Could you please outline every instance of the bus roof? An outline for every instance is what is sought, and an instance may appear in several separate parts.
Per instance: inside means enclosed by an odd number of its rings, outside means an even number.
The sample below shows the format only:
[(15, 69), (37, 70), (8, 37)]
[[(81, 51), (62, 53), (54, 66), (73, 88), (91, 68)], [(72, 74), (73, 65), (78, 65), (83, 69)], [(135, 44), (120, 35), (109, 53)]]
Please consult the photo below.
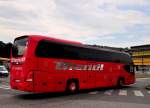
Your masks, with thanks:
[(106, 48), (95, 47), (90, 45), (86, 45), (87, 48), (90, 48), (98, 50), (107, 51), (105, 52), (109, 51), (108, 52), (121, 53), (129, 55), (127, 52), (115, 50)]
[[(57, 42), (66, 43), (71, 44), (82, 45), (82, 43), (80, 42), (73, 41), (60, 39), (52, 37), (45, 36), (41, 35), (26, 35), (28, 36), (32, 38), (33, 38), (33, 37), (38, 40), (45, 39)], [(37, 38), (35, 38), (35, 37), (36, 37)]]
[(74, 45), (86, 48), (89, 48), (103, 51), (115, 53), (120, 53), (124, 54), (129, 55), (128, 53), (122, 51), (112, 50), (114, 49), (101, 48), (95, 47), (91, 45), (82, 44), (81, 42), (72, 41), (68, 40), (60, 39), (52, 37), (45, 36), (41, 35), (26, 35), (18, 37), (16, 39), (24, 37), (27, 37), (34, 38), (34, 40), (38, 40), (36, 41), (46, 39), (47, 40), (56, 42), (60, 42), (66, 44)]

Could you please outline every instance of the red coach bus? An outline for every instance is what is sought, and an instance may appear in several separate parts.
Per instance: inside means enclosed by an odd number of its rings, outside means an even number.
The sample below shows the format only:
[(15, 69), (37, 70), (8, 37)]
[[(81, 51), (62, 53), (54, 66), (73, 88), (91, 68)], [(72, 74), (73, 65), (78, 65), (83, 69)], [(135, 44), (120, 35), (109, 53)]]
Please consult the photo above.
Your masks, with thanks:
[(14, 40), (14, 45), (12, 49), (11, 67), (10, 78), (10, 84), (12, 89), (14, 89), (36, 93), (52, 92), (56, 92), (67, 91), (73, 93), (79, 90), (84, 89), (97, 88), (102, 87), (117, 86), (133, 84), (135, 82), (134, 73), (132, 66), (132, 60), (130, 56), (126, 53), (117, 51), (110, 50), (102, 48), (97, 48), (79, 43), (79, 42), (68, 41), (64, 40), (41, 36), (33, 35), (28, 36), (23, 36), (19, 37)]

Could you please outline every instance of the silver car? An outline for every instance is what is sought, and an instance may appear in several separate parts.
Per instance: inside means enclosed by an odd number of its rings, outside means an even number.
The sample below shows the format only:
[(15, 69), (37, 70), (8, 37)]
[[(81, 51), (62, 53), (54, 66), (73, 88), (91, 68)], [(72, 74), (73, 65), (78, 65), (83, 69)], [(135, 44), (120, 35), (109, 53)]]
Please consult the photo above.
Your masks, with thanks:
[(0, 65), (0, 77), (6, 77), (10, 74), (9, 73), (5, 66), (4, 65)]

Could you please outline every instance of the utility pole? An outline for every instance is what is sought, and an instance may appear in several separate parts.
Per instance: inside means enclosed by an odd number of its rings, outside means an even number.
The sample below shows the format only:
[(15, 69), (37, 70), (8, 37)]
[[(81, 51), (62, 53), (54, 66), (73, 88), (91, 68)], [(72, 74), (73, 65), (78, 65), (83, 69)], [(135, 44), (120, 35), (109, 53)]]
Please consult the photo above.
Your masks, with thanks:
[(141, 53), (142, 61), (142, 72), (144, 73), (145, 72), (144, 69), (144, 53), (143, 49), (141, 49)]

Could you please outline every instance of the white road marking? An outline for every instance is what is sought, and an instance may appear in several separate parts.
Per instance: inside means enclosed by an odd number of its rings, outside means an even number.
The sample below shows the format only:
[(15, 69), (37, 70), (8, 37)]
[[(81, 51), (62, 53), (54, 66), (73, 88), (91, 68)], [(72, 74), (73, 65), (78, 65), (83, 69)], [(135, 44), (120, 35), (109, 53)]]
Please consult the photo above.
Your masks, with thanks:
[(103, 93), (110, 96), (111, 95), (112, 95), (113, 90), (108, 90)]
[(93, 95), (98, 94), (98, 91), (92, 91), (94, 92), (89, 92), (89, 94)]
[[(130, 91), (121, 89), (118, 91), (118, 95), (121, 96), (128, 96), (128, 92), (132, 92), (131, 91), (134, 93), (134, 96), (143, 97), (144, 97), (144, 95), (141, 90), (131, 90), (132, 91), (129, 90)], [(106, 90), (104, 93), (104, 94), (109, 96), (113, 95), (114, 91), (115, 90)], [(90, 92), (87, 94), (94, 95), (101, 93), (98, 91), (92, 91), (94, 92)], [(148, 94), (149, 95), (150, 94), (150, 90), (146, 91)]]
[(6, 89), (7, 90), (11, 89), (10, 86), (2, 85), (0, 87), (2, 89)]
[(127, 96), (127, 90), (119, 90), (119, 95), (123, 96)]
[(135, 90), (133, 91), (135, 96), (139, 96), (144, 97), (144, 94), (139, 90)]

